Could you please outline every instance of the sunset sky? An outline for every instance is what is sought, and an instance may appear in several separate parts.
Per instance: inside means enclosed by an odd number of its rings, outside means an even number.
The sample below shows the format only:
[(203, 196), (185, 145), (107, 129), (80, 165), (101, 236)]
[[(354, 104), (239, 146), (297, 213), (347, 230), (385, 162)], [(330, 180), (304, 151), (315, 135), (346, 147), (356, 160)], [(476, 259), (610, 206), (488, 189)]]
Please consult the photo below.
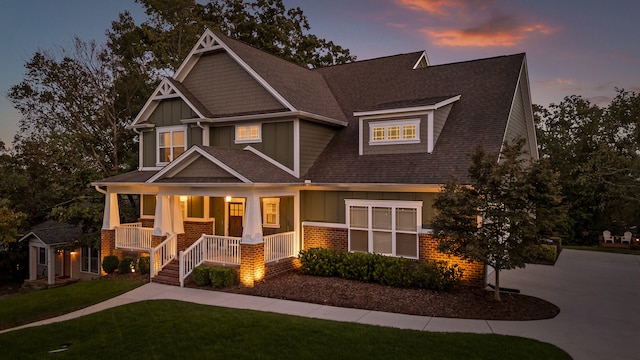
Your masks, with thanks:
[[(349, 49), (359, 60), (414, 51), (425, 50), (432, 65), (517, 53), (526, 52), (533, 102), (544, 106), (559, 102), (567, 95), (579, 95), (599, 105), (607, 105), (618, 87), (640, 92), (640, 48), (638, 18), (640, 3), (635, 0), (585, 1), (540, 0), (321, 0), (283, 0), (287, 7), (301, 7), (309, 21), (312, 33)], [(132, 0), (3, 0), (0, 4), (0, 140), (11, 144), (20, 116), (6, 97), (7, 90), (24, 78), (24, 65), (37, 49), (51, 49), (58, 45), (69, 45), (74, 34), (85, 40), (105, 41), (104, 32), (121, 11), (130, 10), (138, 23), (145, 19), (141, 7)]]

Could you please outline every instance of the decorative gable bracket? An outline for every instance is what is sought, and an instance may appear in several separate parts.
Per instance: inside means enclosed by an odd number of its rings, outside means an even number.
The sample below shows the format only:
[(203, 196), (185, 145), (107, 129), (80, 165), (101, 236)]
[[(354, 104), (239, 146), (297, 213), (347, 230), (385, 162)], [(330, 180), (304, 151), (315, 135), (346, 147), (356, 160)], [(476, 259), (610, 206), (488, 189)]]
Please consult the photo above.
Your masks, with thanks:
[(204, 35), (200, 39), (193, 50), (193, 54), (203, 53), (205, 52), (219, 50), (224, 48), (218, 42), (211, 32), (207, 32), (205, 31)]

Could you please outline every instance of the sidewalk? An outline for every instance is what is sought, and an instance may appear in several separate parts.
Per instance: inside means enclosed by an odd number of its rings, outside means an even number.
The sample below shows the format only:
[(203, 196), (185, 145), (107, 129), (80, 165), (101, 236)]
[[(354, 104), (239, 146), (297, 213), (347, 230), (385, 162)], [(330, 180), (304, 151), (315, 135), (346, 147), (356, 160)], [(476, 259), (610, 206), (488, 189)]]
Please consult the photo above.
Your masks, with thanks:
[(638, 359), (640, 352), (637, 346), (640, 341), (640, 313), (637, 308), (640, 303), (640, 256), (597, 253), (582, 251), (564, 250), (556, 266), (530, 265), (523, 269), (506, 271), (501, 274), (501, 285), (520, 289), (523, 294), (539, 297), (554, 303), (561, 308), (560, 314), (554, 319), (531, 321), (498, 321), (455, 319), (399, 314), (337, 307), (179, 287), (150, 283), (114, 298), (75, 312), (0, 332), (63, 321), (103, 310), (108, 308), (143, 300), (170, 299), (223, 307), (263, 311), (314, 318), (434, 332), (459, 332), (503, 334), (531, 338), (557, 345), (569, 353), (575, 360), (586, 359)]

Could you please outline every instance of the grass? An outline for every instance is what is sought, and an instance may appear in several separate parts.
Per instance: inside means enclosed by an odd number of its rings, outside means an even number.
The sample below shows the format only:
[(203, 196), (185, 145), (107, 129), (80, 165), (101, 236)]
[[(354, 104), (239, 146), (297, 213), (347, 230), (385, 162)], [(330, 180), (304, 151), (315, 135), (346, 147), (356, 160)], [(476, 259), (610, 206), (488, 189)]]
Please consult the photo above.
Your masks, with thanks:
[(592, 246), (565, 245), (563, 245), (563, 249), (585, 250), (590, 251), (603, 252), (612, 253), (627, 254), (640, 255), (640, 250), (636, 249), (612, 248), (605, 247), (601, 247), (596, 245)]
[(116, 280), (104, 280), (84, 281), (61, 287), (38, 291), (26, 294), (20, 294), (0, 299), (0, 330), (9, 328), (40, 320), (57, 316), (81, 309), (124, 293), (143, 284), (141, 281), (133, 280), (118, 279)]
[(511, 336), (476, 334), (433, 333), (306, 318), (245, 310), (229, 309), (170, 300), (152, 300), (125, 305), (64, 322), (0, 334), (0, 352), (4, 358), (36, 359), (50, 358), (49, 351), (63, 348), (67, 350), (56, 354), (55, 358), (74, 359), (114, 359), (129, 358), (162, 359), (182, 358), (195, 359), (277, 359), (286, 358), (307, 359), (330, 358), (375, 359), (403, 358), (422, 359), (571, 359), (569, 355), (555, 346), (534, 340)]

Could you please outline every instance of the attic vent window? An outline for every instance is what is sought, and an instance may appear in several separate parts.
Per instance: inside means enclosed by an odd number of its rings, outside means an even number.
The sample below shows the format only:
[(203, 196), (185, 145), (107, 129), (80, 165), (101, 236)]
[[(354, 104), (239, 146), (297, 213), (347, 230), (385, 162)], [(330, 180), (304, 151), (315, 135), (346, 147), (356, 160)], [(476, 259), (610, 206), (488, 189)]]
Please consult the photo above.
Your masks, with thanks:
[(369, 145), (375, 145), (404, 144), (418, 143), (420, 142), (419, 133), (420, 119), (405, 119), (407, 120), (369, 122), (370, 133), (370, 138)]
[(251, 125), (236, 125), (235, 130), (235, 143), (254, 143), (261, 142), (261, 124), (253, 124)]

